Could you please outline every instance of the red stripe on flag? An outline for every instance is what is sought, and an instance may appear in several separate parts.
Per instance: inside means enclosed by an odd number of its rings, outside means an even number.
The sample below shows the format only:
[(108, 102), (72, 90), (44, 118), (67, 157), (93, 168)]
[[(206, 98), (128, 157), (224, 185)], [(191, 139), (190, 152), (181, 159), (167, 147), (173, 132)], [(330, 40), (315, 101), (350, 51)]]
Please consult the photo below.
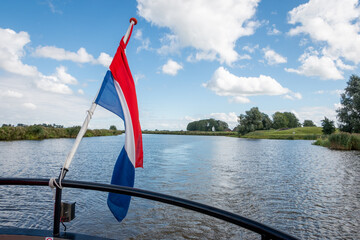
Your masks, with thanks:
[(129, 110), (131, 117), (133, 128), (135, 144), (135, 167), (143, 167), (143, 157), (142, 136), (140, 123), (139, 118), (138, 107), (135, 86), (134, 82), (128, 63), (125, 53), (126, 45), (121, 38), (120, 44), (110, 66), (110, 70), (113, 75), (114, 79), (118, 82), (122, 90), (126, 100)]

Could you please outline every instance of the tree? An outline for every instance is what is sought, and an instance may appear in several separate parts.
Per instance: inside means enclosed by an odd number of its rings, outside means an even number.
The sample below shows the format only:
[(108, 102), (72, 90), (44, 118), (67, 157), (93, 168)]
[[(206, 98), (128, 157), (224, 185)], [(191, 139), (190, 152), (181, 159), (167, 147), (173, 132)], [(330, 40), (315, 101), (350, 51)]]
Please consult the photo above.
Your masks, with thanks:
[(109, 129), (110, 130), (116, 131), (117, 129), (115, 125), (111, 125)]
[(272, 122), (270, 118), (267, 114), (263, 113), (261, 113), (262, 115), (262, 119), (263, 129), (265, 130), (269, 130), (272, 126), (273, 123)]
[(262, 130), (263, 128), (263, 124), (262, 119), (263, 121), (263, 116), (261, 112), (259, 111), (258, 107), (253, 107), (248, 111), (244, 112), (247, 114), (240, 114), (239, 119), (239, 125), (238, 130), (241, 135), (258, 130)]
[(313, 122), (312, 120), (304, 120), (303, 125), (303, 127), (316, 127), (316, 126)]
[(288, 119), (288, 122), (287, 127), (289, 128), (293, 128), (300, 127), (301, 125), (298, 119), (295, 115), (296, 114), (294, 114), (290, 112), (283, 112), (284, 116)]
[(187, 131), (212, 131), (213, 129), (216, 131), (224, 131), (228, 129), (229, 128), (227, 123), (222, 121), (213, 119), (211, 118), (212, 119), (207, 119), (196, 121), (190, 122), (187, 126)]
[(340, 101), (342, 105), (337, 111), (337, 117), (340, 123), (338, 128), (342, 131), (352, 133), (360, 133), (360, 79), (357, 75), (352, 75), (347, 83), (347, 87), (345, 88), (345, 92), (341, 94), (341, 99)]
[(273, 115), (273, 128), (276, 129), (284, 128), (288, 127), (289, 121), (287, 117), (286, 117), (284, 113), (279, 112), (275, 112)]
[(321, 122), (322, 122), (321, 124), (323, 129), (322, 130), (323, 134), (329, 135), (335, 132), (335, 130), (336, 130), (334, 125), (334, 121), (329, 120), (326, 116), (323, 121), (322, 119)]

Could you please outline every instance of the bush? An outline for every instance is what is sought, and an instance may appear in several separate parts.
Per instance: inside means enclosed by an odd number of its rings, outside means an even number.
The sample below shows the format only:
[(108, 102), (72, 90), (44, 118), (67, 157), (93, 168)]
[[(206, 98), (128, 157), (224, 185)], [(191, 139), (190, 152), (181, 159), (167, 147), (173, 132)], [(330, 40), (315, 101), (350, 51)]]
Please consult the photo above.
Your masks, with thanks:
[(351, 140), (352, 150), (360, 150), (360, 134), (352, 134), (351, 136)]
[(75, 126), (67, 128), (66, 127), (66, 131), (68, 135), (70, 138), (75, 137), (76, 137), (79, 132), (81, 128), (80, 126)]
[(314, 145), (316, 145), (330, 148), (330, 143), (328, 139), (324, 139), (320, 138), (316, 140), (313, 144)]
[(330, 148), (332, 149), (345, 150), (351, 150), (352, 148), (352, 143), (351, 138), (352, 140), (351, 134), (342, 132), (341, 133), (335, 134), (330, 135), (328, 139), (330, 144)]

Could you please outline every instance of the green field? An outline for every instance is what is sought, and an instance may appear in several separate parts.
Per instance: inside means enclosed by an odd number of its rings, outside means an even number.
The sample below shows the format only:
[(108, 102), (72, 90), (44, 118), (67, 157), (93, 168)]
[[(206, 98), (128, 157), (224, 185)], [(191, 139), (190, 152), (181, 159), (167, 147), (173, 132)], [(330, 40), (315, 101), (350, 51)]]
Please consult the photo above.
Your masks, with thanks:
[(243, 138), (264, 139), (277, 139), (298, 140), (315, 140), (320, 137), (322, 136), (322, 128), (320, 127), (297, 127), (299, 128), (295, 128), (280, 130), (263, 130), (252, 132), (249, 133), (239, 137)]
[(322, 127), (298, 127), (300, 128), (295, 128), (280, 130), (264, 130), (252, 132), (245, 135), (241, 136), (236, 132), (225, 132), (217, 131), (219, 132), (205, 131), (169, 131), (165, 130), (151, 131), (146, 131), (148, 130), (143, 131), (143, 134), (161, 134), (184, 135), (195, 135), (218, 136), (226, 136), (246, 138), (261, 139), (282, 139), (295, 140), (299, 139), (306, 140), (315, 140), (322, 136)]

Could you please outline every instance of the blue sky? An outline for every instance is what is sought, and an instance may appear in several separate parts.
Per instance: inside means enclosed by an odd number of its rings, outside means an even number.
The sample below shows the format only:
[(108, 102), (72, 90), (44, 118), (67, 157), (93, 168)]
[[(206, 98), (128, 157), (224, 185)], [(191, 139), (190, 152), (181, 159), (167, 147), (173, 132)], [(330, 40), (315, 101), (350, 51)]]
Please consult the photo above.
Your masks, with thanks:
[[(310, 119), (319, 125), (324, 116), (336, 120), (335, 108), (339, 107), (340, 96), (351, 74), (357, 74), (360, 61), (360, 9), (358, 1), (351, 0), (269, 1), (248, 0), (240, 1), (206, 1), (202, 0), (184, 1), (149, 0), (127, 1), (57, 1), (53, 0), (15, 1), (5, 0), (0, 2), (0, 123), (18, 124), (54, 123), (66, 126), (81, 125), (96, 94), (121, 38), (125, 34), (131, 17), (136, 17), (138, 21), (127, 48), (127, 57), (136, 84), (141, 125), (143, 129), (185, 130), (188, 122), (211, 117), (225, 121), (232, 127), (236, 126), (237, 116), (255, 106), (270, 116), (277, 111), (291, 111), (301, 120)], [(123, 129), (122, 120), (98, 106), (90, 124), (90, 128), (108, 128), (111, 124)]]

